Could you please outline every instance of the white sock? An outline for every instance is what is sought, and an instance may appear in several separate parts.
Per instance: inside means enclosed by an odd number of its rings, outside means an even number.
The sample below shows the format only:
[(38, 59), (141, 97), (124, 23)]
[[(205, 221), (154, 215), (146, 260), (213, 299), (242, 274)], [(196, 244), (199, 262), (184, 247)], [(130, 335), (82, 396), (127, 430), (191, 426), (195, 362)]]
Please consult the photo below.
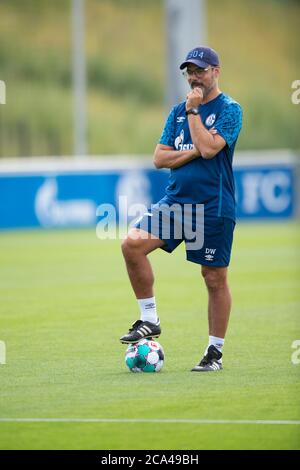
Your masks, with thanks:
[[(225, 340), (226, 339), (213, 336), (209, 336), (209, 343), (205, 351), (204, 355), (206, 355), (208, 350), (208, 348), (210, 345), (214, 345), (221, 353), (224, 345)], [(220, 360), (222, 363), (222, 358)]]
[(225, 340), (226, 339), (213, 336), (209, 336), (209, 345), (207, 346), (213, 345), (221, 352), (224, 345)]
[(138, 299), (137, 298), (140, 309), (140, 315), (141, 313), (140, 319), (143, 321), (147, 321), (152, 323), (157, 324), (159, 323), (156, 310), (156, 304), (155, 297), (151, 297), (153, 298), (142, 299)]

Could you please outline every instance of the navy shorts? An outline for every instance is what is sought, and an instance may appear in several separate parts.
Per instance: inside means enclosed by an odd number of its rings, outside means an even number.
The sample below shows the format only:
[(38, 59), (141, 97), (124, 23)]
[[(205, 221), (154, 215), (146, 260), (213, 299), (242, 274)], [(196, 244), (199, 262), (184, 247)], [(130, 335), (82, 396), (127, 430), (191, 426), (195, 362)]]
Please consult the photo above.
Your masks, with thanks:
[(204, 206), (199, 204), (171, 204), (164, 199), (155, 204), (135, 223), (135, 227), (145, 231), (163, 240), (166, 244), (161, 248), (170, 253), (174, 251), (183, 241), (185, 242), (186, 254), (187, 260), (201, 265), (219, 267), (225, 267), (229, 265), (231, 253), (235, 223), (232, 219), (227, 218), (204, 215)]

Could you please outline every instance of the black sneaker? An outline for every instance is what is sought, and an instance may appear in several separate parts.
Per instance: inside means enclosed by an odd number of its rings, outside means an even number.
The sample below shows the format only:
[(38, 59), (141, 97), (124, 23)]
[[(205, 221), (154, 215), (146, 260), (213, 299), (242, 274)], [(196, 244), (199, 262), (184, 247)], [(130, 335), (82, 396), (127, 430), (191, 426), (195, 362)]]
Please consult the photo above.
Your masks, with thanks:
[(220, 370), (224, 367), (222, 367), (222, 362), (219, 360), (222, 358), (222, 354), (214, 345), (210, 345), (208, 349), (207, 353), (200, 362), (199, 364), (194, 367), (191, 371), (203, 372)]
[(144, 338), (158, 338), (161, 333), (160, 323), (157, 325), (147, 321), (143, 322), (142, 320), (137, 320), (132, 326), (129, 330), (127, 334), (123, 335), (120, 339), (121, 343), (127, 344), (136, 343)]

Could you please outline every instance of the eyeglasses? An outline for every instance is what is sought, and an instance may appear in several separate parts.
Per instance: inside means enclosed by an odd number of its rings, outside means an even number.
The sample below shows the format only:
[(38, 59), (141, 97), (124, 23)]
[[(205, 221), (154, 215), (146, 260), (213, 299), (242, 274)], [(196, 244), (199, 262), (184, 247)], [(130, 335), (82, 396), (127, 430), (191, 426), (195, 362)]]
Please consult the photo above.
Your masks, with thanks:
[(187, 78), (188, 77), (193, 75), (194, 74), (199, 77), (204, 75), (207, 71), (214, 68), (215, 67), (211, 67), (203, 68), (198, 67), (192, 70), (187, 68), (187, 69), (182, 72), (183, 76)]

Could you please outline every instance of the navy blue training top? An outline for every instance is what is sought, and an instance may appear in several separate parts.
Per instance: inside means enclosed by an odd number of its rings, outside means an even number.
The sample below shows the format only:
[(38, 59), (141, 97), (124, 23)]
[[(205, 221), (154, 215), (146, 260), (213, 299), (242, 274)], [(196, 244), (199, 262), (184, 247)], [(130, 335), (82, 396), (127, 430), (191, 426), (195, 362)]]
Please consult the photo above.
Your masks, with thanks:
[[(235, 220), (235, 189), (232, 165), (234, 150), (238, 136), (242, 126), (242, 109), (240, 104), (224, 93), (220, 93), (216, 98), (205, 104), (201, 104), (198, 109), (203, 123), (208, 130), (214, 127), (226, 142), (225, 147), (217, 154), (213, 158), (207, 159), (200, 157), (178, 168), (170, 170), (169, 183), (166, 189), (166, 196), (171, 202), (204, 204), (205, 216), (211, 216), (226, 217)], [(185, 113), (185, 101), (171, 109), (159, 142), (158, 143), (172, 147), (177, 151), (192, 149), (193, 145), (189, 130), (188, 119)]]

